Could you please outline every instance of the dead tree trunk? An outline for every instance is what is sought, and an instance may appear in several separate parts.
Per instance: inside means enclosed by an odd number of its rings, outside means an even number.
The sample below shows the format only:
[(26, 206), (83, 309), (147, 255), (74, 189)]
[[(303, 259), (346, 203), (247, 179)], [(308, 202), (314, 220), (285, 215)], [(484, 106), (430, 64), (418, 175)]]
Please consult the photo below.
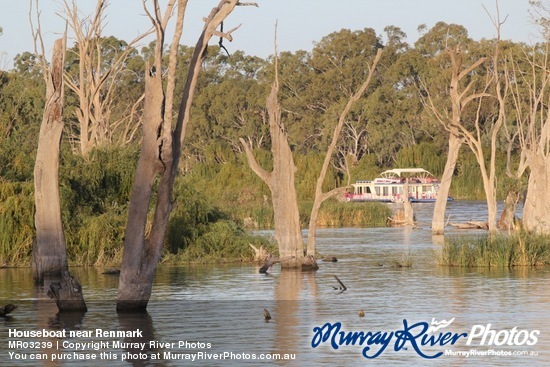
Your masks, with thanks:
[(534, 155), (527, 159), (529, 165), (530, 171), (527, 190), (524, 205), (522, 220), (523, 227), (528, 231), (541, 234), (550, 234), (550, 219), (548, 215), (550, 211), (550, 178), (548, 174), (550, 171), (550, 157), (542, 154)]
[(68, 263), (65, 240), (61, 216), (59, 184), (59, 157), (60, 145), (63, 128), (63, 112), (64, 96), (63, 69), (65, 50), (65, 39), (57, 39), (54, 45), (51, 68), (47, 69), (44, 64), (44, 74), (46, 81), (46, 102), (40, 132), (34, 172), (35, 203), (36, 209), (35, 217), (36, 239), (33, 246), (32, 257), (32, 265), (35, 282), (42, 283), (45, 274), (59, 275), (68, 268)]
[(404, 200), (403, 203), (404, 207), (403, 212), (404, 210), (404, 215), (405, 225), (415, 227), (414, 212), (411, 202), (409, 200), (409, 179), (407, 178), (404, 186), (403, 193)]
[[(282, 268), (300, 268), (304, 264), (309, 263), (304, 256), (304, 243), (301, 231), (295, 184), (295, 176), (296, 167), (294, 163), (292, 152), (288, 143), (287, 133), (281, 119), (281, 110), (278, 100), (278, 78), (277, 73), (266, 104), (269, 115), (270, 134), (272, 143), (273, 167), (272, 172), (267, 172), (259, 165), (255, 159), (250, 145), (241, 138), (240, 140), (245, 150), (250, 167), (266, 184), (271, 192), (274, 215), (275, 239), (279, 246), (279, 255)], [(317, 265), (310, 264), (316, 269)]]
[(444, 232), (445, 220), (445, 212), (451, 184), (459, 153), (462, 143), (462, 138), (460, 130), (462, 115), (464, 109), (468, 103), (484, 95), (477, 93), (467, 93), (472, 89), (473, 81), (461, 89), (461, 81), (469, 75), (475, 69), (486, 61), (486, 58), (480, 58), (468, 67), (463, 69), (463, 54), (459, 47), (446, 50), (451, 62), (451, 79), (449, 87), (449, 94), (452, 112), (449, 118), (436, 107), (430, 95), (428, 98), (428, 107), (438, 119), (442, 125), (449, 133), (449, 142), (447, 159), (441, 181), (438, 194), (434, 208), (432, 223), (432, 234), (441, 236)]
[(436, 235), (441, 235), (444, 233), (445, 221), (445, 214), (448, 197), (450, 192), (450, 188), (460, 149), (462, 144), (459, 139), (455, 134), (457, 133), (450, 132), (449, 138), (447, 158), (444, 170), (439, 187), (438, 195), (434, 207), (432, 222), (432, 233)]
[[(548, 43), (539, 51), (532, 50), (532, 54), (527, 61), (531, 70), (520, 70), (518, 65), (514, 65), (514, 77), (522, 81), (527, 87), (528, 93), (525, 97), (515, 90), (515, 107), (519, 127), (518, 131), (521, 151), (522, 165), (529, 168), (529, 176), (522, 217), (523, 228), (528, 231), (543, 234), (550, 234), (550, 219), (548, 215), (550, 211), (550, 111), (549, 97), (550, 87), (550, 60), (548, 56)], [(524, 167), (518, 169), (518, 178), (522, 175)]]
[[(117, 299), (117, 311), (145, 311), (151, 295), (154, 273), (162, 252), (165, 234), (171, 209), (172, 191), (189, 116), (190, 110), (203, 56), (209, 40), (214, 35), (231, 39), (231, 32), (223, 33), (216, 30), (220, 24), (233, 10), (239, 4), (237, 0), (221, 1), (217, 7), (213, 8), (205, 23), (203, 31), (197, 43), (192, 57), (175, 128), (171, 127), (172, 101), (175, 79), (175, 71), (177, 51), (187, 0), (179, 0), (176, 31), (171, 48), (166, 94), (162, 86), (162, 72), (149, 72), (146, 81), (143, 123), (143, 135), (142, 148), (130, 201), (123, 256)], [(158, 1), (155, 1), (155, 15), (147, 12), (156, 29), (157, 35), (157, 43), (154, 66), (158, 71), (162, 70), (162, 47), (164, 34), (174, 1), (170, 2), (164, 18), (160, 15)], [(145, 231), (150, 203), (153, 195), (153, 186), (156, 176), (160, 176), (155, 211), (151, 231), (147, 238)]]

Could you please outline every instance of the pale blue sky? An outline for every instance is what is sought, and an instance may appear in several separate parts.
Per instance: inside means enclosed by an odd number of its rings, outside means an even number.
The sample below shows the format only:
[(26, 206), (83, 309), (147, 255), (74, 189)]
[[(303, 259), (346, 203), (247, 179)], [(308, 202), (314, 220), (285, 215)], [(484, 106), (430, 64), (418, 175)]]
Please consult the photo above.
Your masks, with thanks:
[[(226, 22), (226, 30), (242, 23), (241, 28), (234, 33), (234, 42), (225, 44), (229, 51), (242, 50), (249, 54), (265, 57), (273, 53), (273, 40), (274, 24), (278, 20), (278, 51), (311, 50), (314, 42), (332, 32), (345, 28), (356, 30), (371, 27), (380, 35), (387, 24), (397, 26), (407, 33), (409, 43), (413, 43), (418, 37), (417, 26), (425, 23), (429, 28), (439, 21), (464, 25), (473, 39), (493, 38), (496, 32), (483, 6), (495, 13), (495, 0), (256, 0), (260, 7), (238, 7)], [(11, 68), (13, 59), (17, 53), (34, 50), (28, 18), (29, 0), (0, 0), (0, 25), (3, 29), (3, 34), (0, 38), (0, 69)], [(149, 21), (144, 15), (140, 0), (111, 0), (107, 13), (107, 25), (105, 35), (112, 35), (128, 41), (149, 27)], [(509, 16), (502, 29), (502, 38), (531, 43), (539, 41), (538, 31), (529, 16), (529, 0), (498, 0), (502, 18)], [(182, 43), (192, 45), (202, 28), (202, 19), (220, 0), (189, 0), (183, 39)], [(52, 41), (64, 28), (64, 23), (55, 13), (59, 8), (60, 0), (40, 0), (42, 15), (42, 27), (47, 43), (46, 48), (51, 47)], [(85, 14), (90, 14), (95, 7), (96, 0), (77, 0), (78, 5)]]

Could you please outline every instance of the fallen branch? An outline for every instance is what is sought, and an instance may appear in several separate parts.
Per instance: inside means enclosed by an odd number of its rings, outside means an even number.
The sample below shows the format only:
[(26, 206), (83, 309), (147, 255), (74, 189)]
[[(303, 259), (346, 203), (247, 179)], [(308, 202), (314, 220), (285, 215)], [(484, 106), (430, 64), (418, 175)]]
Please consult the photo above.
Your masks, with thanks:
[(469, 221), (465, 223), (450, 223), (448, 224), (452, 226), (459, 229), (479, 229), (488, 230), (489, 226), (487, 222)]
[(342, 292), (346, 290), (347, 290), (347, 288), (341, 280), (335, 275), (334, 276), (334, 277), (340, 285), (340, 288), (332, 287), (336, 290), (341, 290)]
[(262, 266), (259, 270), (259, 273), (265, 274), (270, 267), (275, 264), (280, 262), (280, 260), (278, 257), (271, 255), (269, 255), (269, 256), (266, 260)]

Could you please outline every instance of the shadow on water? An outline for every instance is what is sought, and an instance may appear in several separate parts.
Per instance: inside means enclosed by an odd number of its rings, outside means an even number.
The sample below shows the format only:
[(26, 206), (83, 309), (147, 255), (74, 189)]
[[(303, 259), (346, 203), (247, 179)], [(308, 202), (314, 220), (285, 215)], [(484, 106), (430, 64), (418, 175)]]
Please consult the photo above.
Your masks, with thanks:
[(156, 339), (153, 324), (153, 319), (149, 313), (118, 313), (119, 330), (127, 332), (127, 336), (125, 336), (120, 344), (124, 351), (123, 353), (125, 360), (132, 364), (132, 366), (139, 367), (152, 365), (162, 360), (158, 347), (154, 342)]

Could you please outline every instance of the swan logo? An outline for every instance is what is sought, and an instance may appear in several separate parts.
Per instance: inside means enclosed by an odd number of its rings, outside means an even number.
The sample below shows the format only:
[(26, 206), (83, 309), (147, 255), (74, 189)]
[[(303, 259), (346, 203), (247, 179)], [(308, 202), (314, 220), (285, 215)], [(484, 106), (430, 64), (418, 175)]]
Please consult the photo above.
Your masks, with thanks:
[(436, 321), (435, 318), (432, 318), (432, 320), (431, 324), (428, 328), (427, 333), (433, 333), (441, 329), (448, 327), (455, 319), (455, 318), (450, 319), (449, 321), (443, 320), (442, 320), (439, 322)]

